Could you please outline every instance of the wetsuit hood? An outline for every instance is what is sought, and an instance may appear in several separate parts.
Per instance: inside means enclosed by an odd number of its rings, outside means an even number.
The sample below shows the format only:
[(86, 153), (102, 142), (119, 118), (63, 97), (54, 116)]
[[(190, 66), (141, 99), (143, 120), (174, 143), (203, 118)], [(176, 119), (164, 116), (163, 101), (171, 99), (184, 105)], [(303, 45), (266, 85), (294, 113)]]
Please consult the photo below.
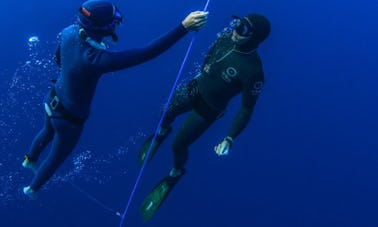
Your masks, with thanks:
[(240, 46), (240, 49), (247, 50), (249, 50), (257, 48), (261, 42), (262, 43), (269, 35), (271, 30), (271, 26), (269, 21), (265, 16), (258, 14), (250, 14), (241, 19), (246, 20), (251, 23), (252, 23), (252, 33), (251, 40), (244, 44)]
[(115, 30), (116, 26), (122, 23), (123, 18), (122, 14), (115, 5), (107, 1), (99, 0), (90, 0), (83, 3), (79, 9), (77, 20), (79, 25), (83, 28), (90, 33), (96, 33), (102, 36), (109, 36), (113, 35)]

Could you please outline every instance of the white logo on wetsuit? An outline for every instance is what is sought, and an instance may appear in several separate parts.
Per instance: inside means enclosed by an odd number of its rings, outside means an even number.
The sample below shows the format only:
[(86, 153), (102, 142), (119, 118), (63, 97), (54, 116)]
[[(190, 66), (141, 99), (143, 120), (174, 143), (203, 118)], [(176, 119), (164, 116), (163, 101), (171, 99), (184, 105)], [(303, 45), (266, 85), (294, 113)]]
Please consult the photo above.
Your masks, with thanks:
[(260, 94), (263, 87), (263, 83), (262, 81), (258, 81), (254, 83), (253, 86), (252, 91), (252, 95), (258, 95)]
[(204, 72), (209, 73), (210, 71), (210, 65), (209, 64), (205, 64), (203, 68)]
[(222, 71), (222, 77), (225, 82), (230, 83), (233, 77), (235, 77), (238, 73), (236, 69), (232, 67), (228, 67), (223, 73)]

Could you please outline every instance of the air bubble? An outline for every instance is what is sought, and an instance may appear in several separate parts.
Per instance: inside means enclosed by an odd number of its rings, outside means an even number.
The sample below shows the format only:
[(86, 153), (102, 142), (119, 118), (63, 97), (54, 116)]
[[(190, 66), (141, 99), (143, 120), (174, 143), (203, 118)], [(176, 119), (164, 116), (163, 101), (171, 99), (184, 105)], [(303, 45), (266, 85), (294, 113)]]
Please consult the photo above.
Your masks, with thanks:
[(37, 36), (33, 36), (29, 37), (28, 41), (28, 45), (30, 48), (35, 47), (37, 46), (40, 41), (39, 37)]

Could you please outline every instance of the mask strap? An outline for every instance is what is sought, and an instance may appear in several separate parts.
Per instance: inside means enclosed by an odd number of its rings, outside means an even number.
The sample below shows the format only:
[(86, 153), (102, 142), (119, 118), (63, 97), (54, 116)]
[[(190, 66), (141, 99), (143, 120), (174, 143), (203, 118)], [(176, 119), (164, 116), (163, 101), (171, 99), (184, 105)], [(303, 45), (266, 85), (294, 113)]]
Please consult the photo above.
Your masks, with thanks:
[(245, 17), (244, 18), (248, 23), (251, 29), (252, 32), (253, 30), (253, 26), (252, 22), (248, 19), (250, 18)]

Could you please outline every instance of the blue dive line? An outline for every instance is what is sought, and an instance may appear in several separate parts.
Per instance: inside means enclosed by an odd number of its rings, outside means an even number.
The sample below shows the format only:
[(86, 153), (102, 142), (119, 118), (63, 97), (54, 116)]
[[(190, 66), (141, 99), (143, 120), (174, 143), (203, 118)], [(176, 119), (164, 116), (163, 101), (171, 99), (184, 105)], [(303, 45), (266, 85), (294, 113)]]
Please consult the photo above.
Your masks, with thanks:
[[(146, 165), (149, 159), (150, 158), (148, 158), (151, 152), (154, 141), (155, 141), (164, 118), (165, 118), (168, 108), (170, 102), (176, 89), (179, 80), (182, 74), (183, 70), (184, 67), (187, 61), (189, 54), (191, 51), (194, 42), (195, 42), (197, 31), (195, 34), (194, 32), (192, 39), (186, 52), (186, 54), (182, 63), (175, 81), (172, 87), (170, 94), (166, 103), (164, 107), (164, 110), (154, 134), (152, 141), (150, 145), (145, 159), (138, 175), (132, 191), (129, 198), (126, 206), (124, 211), (121, 216), (120, 227), (122, 227), (125, 220), (126, 215), (131, 203), (144, 171)], [(203, 11), (207, 11), (207, 10), (210, 0), (207, 0), (207, 2), (205, 6)]]

